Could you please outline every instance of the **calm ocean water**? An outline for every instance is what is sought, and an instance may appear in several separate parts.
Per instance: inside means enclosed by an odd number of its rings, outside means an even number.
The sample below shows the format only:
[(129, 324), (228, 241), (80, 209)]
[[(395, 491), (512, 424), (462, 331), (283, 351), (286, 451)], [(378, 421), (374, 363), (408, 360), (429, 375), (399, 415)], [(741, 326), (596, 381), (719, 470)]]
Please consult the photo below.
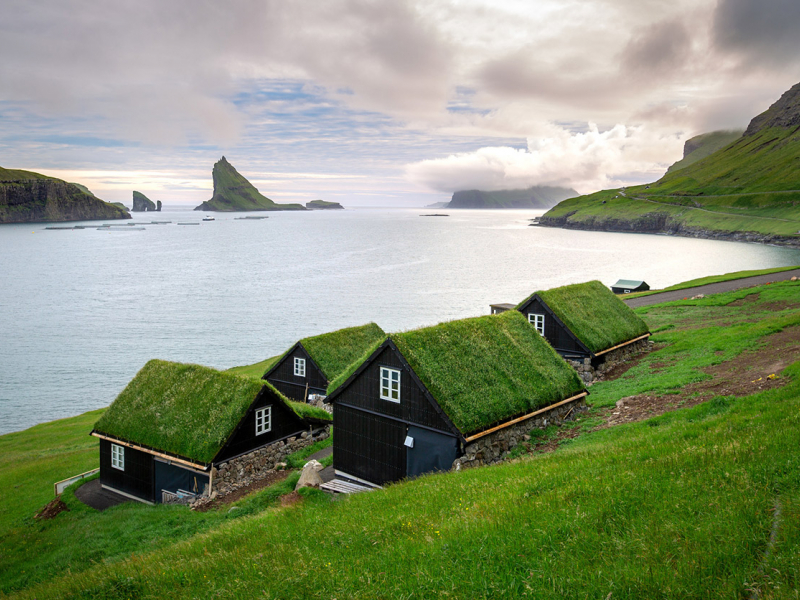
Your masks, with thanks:
[(274, 213), (264, 220), (236, 220), (243, 215), (215, 215), (216, 221), (181, 227), (176, 222), (198, 222), (204, 214), (178, 209), (136, 215), (133, 221), (172, 220), (173, 224), (149, 225), (138, 231), (47, 231), (44, 225), (0, 225), (0, 434), (108, 405), (149, 358), (201, 363), (220, 368), (252, 363), (282, 352), (299, 338), (374, 320), (387, 331), (412, 328), (449, 319), (488, 314), (490, 302), (518, 302), (534, 290), (591, 279), (610, 284), (620, 278), (642, 278), (656, 288), (693, 278), (738, 270), (800, 264), (800, 251), (756, 245), (642, 235), (568, 231), (528, 226), (528, 220), (542, 211), (449, 211), (449, 218), (419, 217), (430, 209), (364, 209), (326, 212)]

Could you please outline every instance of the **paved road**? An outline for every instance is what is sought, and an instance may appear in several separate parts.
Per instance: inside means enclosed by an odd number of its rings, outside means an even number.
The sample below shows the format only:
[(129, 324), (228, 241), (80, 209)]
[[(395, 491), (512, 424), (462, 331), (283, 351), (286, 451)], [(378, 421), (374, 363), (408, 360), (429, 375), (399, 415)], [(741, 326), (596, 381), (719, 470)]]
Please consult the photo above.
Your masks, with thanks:
[(774, 282), (790, 280), (793, 276), (800, 278), (800, 269), (793, 270), (763, 275), (754, 276), (730, 281), (709, 284), (680, 290), (664, 292), (635, 298), (622, 298), (629, 307), (633, 308), (692, 297), (701, 294), (706, 295), (731, 291)]

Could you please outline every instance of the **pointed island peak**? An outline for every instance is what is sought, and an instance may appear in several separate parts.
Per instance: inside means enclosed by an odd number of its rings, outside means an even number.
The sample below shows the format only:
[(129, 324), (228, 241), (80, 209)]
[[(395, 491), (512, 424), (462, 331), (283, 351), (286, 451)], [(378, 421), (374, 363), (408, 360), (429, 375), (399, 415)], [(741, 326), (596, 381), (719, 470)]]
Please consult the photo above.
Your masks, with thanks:
[(753, 118), (750, 123), (744, 134), (745, 137), (754, 135), (766, 128), (773, 128), (791, 129), (800, 126), (800, 83), (797, 83), (781, 95), (781, 97), (764, 112)]
[(245, 211), (307, 210), (301, 204), (278, 204), (262, 194), (243, 176), (236, 170), (223, 155), (220, 160), (215, 163), (212, 170), (213, 186), (213, 194), (212, 198), (198, 206), (194, 210), (209, 211), (224, 211), (228, 212)]

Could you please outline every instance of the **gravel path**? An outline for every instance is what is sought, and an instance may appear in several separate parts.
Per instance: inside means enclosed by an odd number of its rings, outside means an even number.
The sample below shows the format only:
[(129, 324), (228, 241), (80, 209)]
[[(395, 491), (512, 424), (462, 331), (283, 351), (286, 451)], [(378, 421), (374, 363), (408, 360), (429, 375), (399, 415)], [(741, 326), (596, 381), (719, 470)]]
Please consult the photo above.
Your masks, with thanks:
[(793, 270), (732, 280), (673, 291), (663, 292), (635, 298), (622, 299), (629, 307), (633, 308), (688, 298), (701, 294), (706, 295), (725, 292), (756, 286), (774, 282), (790, 280), (793, 276), (800, 278), (800, 269)]

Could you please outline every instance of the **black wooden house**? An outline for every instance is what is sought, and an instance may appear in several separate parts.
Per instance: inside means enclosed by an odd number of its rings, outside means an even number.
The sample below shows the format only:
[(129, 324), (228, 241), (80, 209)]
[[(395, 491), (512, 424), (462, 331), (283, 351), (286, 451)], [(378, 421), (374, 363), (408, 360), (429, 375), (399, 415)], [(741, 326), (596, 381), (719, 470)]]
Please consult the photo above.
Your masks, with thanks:
[(527, 323), (519, 313), (511, 311), (504, 314), (450, 322), (427, 328), (391, 335), (361, 364), (351, 366), (352, 373), (327, 396), (334, 410), (334, 466), (337, 476), (376, 485), (416, 476), (427, 472), (448, 470), (471, 442), (540, 413), (548, 407), (585, 397), (585, 390), (577, 375)]
[(160, 503), (178, 495), (200, 495), (212, 488), (215, 468), (263, 447), (328, 425), (324, 411), (291, 402), (266, 382), (217, 371), (206, 367), (154, 360), (148, 362), (111, 405), (95, 425), (91, 435), (100, 439), (100, 481), (104, 488), (145, 503)]
[(594, 362), (600, 361), (602, 356), (611, 351), (647, 338), (649, 334), (647, 324), (598, 280), (536, 292), (515, 307), (561, 356), (568, 359), (579, 359), (590, 358)]
[(384, 331), (374, 322), (362, 326), (347, 328), (320, 335), (302, 339), (293, 346), (264, 374), (263, 378), (288, 397), (305, 403), (312, 395), (324, 396), (329, 384), (354, 361), (361, 357), (374, 345), (386, 336)]
[(641, 280), (629, 280), (621, 279), (611, 286), (611, 289), (614, 294), (627, 294), (635, 292), (646, 291), (650, 290), (650, 286), (645, 282)]

